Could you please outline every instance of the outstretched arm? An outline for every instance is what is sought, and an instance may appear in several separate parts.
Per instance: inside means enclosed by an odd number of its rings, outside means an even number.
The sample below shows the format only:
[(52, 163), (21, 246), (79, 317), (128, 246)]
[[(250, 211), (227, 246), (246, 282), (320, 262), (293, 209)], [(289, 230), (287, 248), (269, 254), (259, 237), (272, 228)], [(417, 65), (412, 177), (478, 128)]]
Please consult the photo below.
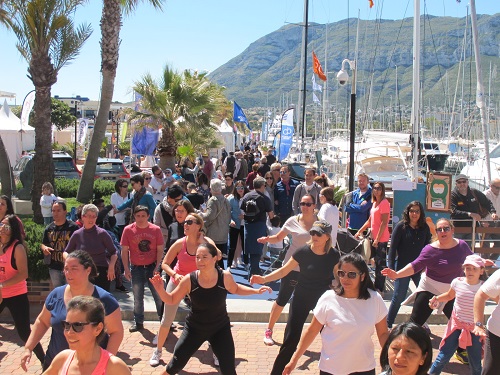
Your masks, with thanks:
[(262, 284), (277, 280), (283, 278), (298, 266), (298, 263), (292, 256), (284, 266), (276, 270), (265, 276), (256, 275), (252, 275), (250, 279), (250, 283), (253, 284), (255, 283)]
[(184, 277), (177, 286), (171, 293), (166, 292), (164, 288), (163, 280), (159, 273), (155, 273), (154, 277), (149, 279), (152, 284), (158, 293), (162, 301), (169, 305), (173, 305), (177, 304), (190, 292), (191, 282), (189, 277)]
[(229, 271), (223, 271), (224, 279), (224, 285), (227, 291), (233, 294), (241, 295), (245, 295), (262, 294), (266, 292), (272, 293), (272, 289), (267, 286), (263, 286), (257, 289), (252, 288), (235, 282), (233, 277)]

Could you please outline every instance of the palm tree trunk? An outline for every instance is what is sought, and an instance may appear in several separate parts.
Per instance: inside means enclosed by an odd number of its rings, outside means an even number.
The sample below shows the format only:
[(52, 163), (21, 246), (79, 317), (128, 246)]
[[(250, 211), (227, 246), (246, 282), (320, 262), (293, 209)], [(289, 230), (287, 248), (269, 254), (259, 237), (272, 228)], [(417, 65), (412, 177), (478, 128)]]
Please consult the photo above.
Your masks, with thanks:
[(101, 21), (101, 63), (102, 77), (101, 96), (98, 113), (94, 127), (94, 130), (89, 149), (77, 196), (77, 200), (81, 202), (90, 202), (93, 196), (93, 185), (97, 161), (108, 122), (109, 111), (113, 96), (117, 65), (118, 63), (119, 37), (121, 26), (121, 13), (120, 0), (104, 0)]
[(2, 182), (2, 186), (1, 193), (10, 197), (16, 192), (16, 188), (10, 163), (10, 162), (2, 139), (0, 135), (0, 160), (4, 160), (7, 162), (0, 163), (0, 178)]
[(158, 142), (157, 149), (160, 159), (159, 164), (160, 168), (164, 169), (169, 168), (175, 171), (175, 164), (177, 149), (178, 145), (175, 136), (175, 132), (174, 123), (169, 125), (164, 125), (161, 129), (161, 136)]

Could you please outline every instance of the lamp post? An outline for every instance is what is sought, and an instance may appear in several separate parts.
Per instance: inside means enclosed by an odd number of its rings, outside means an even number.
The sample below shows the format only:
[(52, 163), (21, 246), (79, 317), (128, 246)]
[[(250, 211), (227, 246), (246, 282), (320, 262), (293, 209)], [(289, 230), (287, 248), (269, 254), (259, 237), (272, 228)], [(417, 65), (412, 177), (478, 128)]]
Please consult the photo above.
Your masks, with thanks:
[(74, 161), (76, 166), (77, 160), (77, 147), (78, 129), (78, 119), (77, 112), (79, 100), (74, 100), (75, 110), (75, 127), (74, 146)]
[(349, 76), (346, 70), (346, 63), (352, 71), (352, 83), (351, 87), (350, 110), (350, 148), (349, 171), (349, 182), (348, 186), (350, 191), (354, 191), (354, 166), (355, 160), (354, 156), (355, 152), (355, 137), (356, 127), (355, 123), (356, 109), (356, 60), (343, 59), (342, 64), (342, 68), (337, 75), (337, 79), (341, 85), (345, 85), (349, 81)]

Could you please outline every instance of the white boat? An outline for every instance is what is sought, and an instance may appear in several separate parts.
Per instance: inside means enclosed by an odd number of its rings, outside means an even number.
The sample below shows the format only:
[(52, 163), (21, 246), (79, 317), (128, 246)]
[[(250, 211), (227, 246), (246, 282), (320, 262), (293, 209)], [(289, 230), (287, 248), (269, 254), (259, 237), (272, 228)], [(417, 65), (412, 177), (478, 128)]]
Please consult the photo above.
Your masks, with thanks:
[[(462, 174), (469, 176), (469, 186), (477, 189), (483, 191), (489, 188), (489, 182), (487, 176), (487, 164), (485, 155), (482, 157), (475, 160), (470, 164), (466, 165), (461, 171)], [(500, 178), (500, 144), (497, 144), (489, 153), (491, 177), (492, 180)]]

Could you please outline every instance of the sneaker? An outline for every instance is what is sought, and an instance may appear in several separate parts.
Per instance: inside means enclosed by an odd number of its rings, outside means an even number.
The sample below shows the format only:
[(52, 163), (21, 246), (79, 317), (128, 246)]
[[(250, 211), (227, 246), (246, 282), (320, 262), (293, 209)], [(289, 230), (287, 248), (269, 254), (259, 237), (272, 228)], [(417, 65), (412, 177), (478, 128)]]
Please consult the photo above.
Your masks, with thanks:
[(119, 286), (115, 288), (117, 291), (125, 292), (128, 292), (128, 289), (123, 285)]
[(213, 356), (214, 366), (219, 367), (219, 361), (216, 355), (214, 353)]
[(461, 351), (457, 350), (455, 354), (455, 358), (460, 362), (466, 365), (468, 365), (469, 364), (467, 351), (462, 349)]
[(265, 345), (270, 346), (274, 345), (274, 341), (272, 337), (272, 335), (273, 331), (270, 329), (266, 329), (265, 334), (264, 341)]
[(162, 352), (156, 349), (154, 350), (149, 362), (152, 367), (159, 366), (162, 353)]
[(135, 323), (129, 328), (129, 332), (133, 333), (144, 329), (144, 325), (141, 323)]
[(158, 343), (158, 334), (156, 334), (153, 339), (152, 342), (153, 345), (157, 345)]

